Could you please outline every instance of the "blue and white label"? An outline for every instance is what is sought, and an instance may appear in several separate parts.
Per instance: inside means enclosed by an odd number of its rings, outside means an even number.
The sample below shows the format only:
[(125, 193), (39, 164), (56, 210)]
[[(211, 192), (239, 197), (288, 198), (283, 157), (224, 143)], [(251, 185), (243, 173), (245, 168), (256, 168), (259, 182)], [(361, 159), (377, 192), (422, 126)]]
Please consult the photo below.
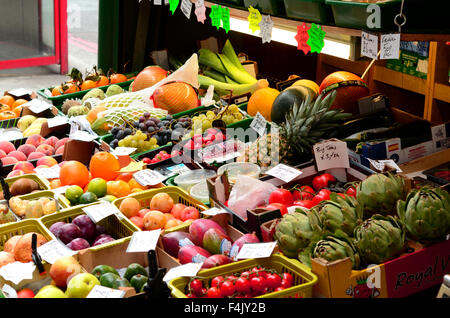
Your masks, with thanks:
[(220, 253), (228, 256), (232, 246), (232, 244), (229, 240), (225, 239), (223, 239), (220, 245)]
[(195, 245), (192, 241), (187, 238), (185, 238), (179, 241), (179, 247), (189, 246), (193, 246)]
[(207, 258), (204, 256), (200, 254), (197, 254), (192, 257), (192, 262), (195, 263), (204, 263)]

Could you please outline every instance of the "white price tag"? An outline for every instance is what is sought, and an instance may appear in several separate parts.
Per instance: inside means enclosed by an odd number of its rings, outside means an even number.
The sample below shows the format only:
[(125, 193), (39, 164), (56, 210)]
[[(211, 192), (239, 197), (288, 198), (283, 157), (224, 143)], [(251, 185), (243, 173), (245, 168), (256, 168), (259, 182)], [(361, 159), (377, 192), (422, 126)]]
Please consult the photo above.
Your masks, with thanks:
[(271, 15), (262, 15), (262, 19), (260, 23), (259, 22), (260, 30), (260, 34), (262, 39), (262, 43), (270, 43), (272, 38), (272, 31), (274, 23), (273, 22), (270, 16)]
[(201, 268), (203, 265), (203, 263), (190, 263), (172, 268), (167, 272), (163, 279), (163, 281), (167, 282), (173, 279), (180, 277), (192, 277), (196, 276), (198, 272)]
[(65, 193), (68, 187), (69, 189), (70, 185), (68, 185), (66, 186), (61, 187), (54, 189), (52, 189), (52, 190), (55, 195), (64, 194), (65, 194)]
[(332, 139), (315, 144), (313, 148), (316, 164), (319, 171), (335, 168), (349, 168), (349, 159), (347, 146), (346, 142), (341, 141), (336, 139)]
[(278, 164), (278, 165), (266, 172), (266, 174), (267, 174), (282, 180), (287, 183), (293, 180), (303, 173), (303, 172), (299, 170), (284, 164)]
[(214, 207), (212, 208), (201, 212), (202, 214), (212, 216), (220, 214), (228, 213), (227, 211), (221, 208)]
[(191, 12), (192, 8), (192, 2), (189, 0), (182, 0), (181, 5), (181, 10), (185, 16), (189, 19), (190, 19)]
[(161, 5), (162, 4), (162, 0), (154, 0), (154, 5)]
[(32, 93), (32, 91), (22, 88), (18, 88), (20, 89), (17, 89), (7, 92), (11, 95), (18, 96), (16, 97), (27, 95), (31, 95)]
[(77, 251), (73, 251), (58, 241), (57, 240), (53, 240), (49, 242), (42, 245), (37, 248), (37, 252), (38, 252), (42, 259), (51, 264), (55, 263), (55, 261), (62, 257), (69, 256), (71, 256), (77, 254)]
[(73, 140), (77, 140), (81, 141), (90, 142), (97, 138), (96, 137), (85, 131), (78, 130), (73, 133), (70, 134), (69, 138)]
[(134, 179), (140, 184), (143, 186), (152, 186), (160, 183), (166, 179), (167, 177), (163, 175), (156, 171), (146, 169), (137, 172), (133, 174)]
[(112, 153), (117, 156), (127, 156), (131, 154), (137, 150), (137, 148), (129, 147), (118, 147), (114, 149)]
[(361, 34), (361, 55), (363, 55), (373, 59), (377, 59), (378, 49), (378, 36), (363, 31)]
[(140, 252), (147, 252), (155, 249), (159, 238), (161, 233), (161, 229), (150, 231), (146, 231), (134, 232), (128, 246), (126, 251), (127, 253)]
[(400, 168), (392, 159), (386, 160), (373, 160), (369, 158), (368, 157), (369, 162), (374, 166), (374, 168), (382, 172), (384, 171), (385, 167), (392, 168), (396, 169), (396, 172), (399, 173), (403, 172)]
[(201, 97), (201, 105), (204, 106), (208, 106), (213, 104), (216, 102), (213, 100), (214, 92), (214, 85), (209, 85), (209, 86), (205, 95), (202, 99)]
[(17, 262), (10, 263), (1, 267), (0, 270), (0, 274), (5, 280), (10, 281), (15, 285), (19, 284), (22, 280), (31, 279), (33, 278), (33, 274), (36, 266), (33, 262), (24, 263), (16, 261)]
[(257, 113), (250, 125), (250, 127), (256, 131), (260, 136), (263, 136), (265, 133), (267, 122), (265, 118), (258, 112)]
[(123, 298), (125, 294), (125, 290), (113, 289), (99, 285), (95, 285), (88, 295), (87, 294), (86, 298)]
[(53, 166), (49, 168), (38, 168), (40, 167), (35, 168), (35, 171), (38, 176), (47, 179), (54, 179), (59, 178), (60, 172), (60, 166), (56, 164), (56, 165)]
[(48, 119), (47, 123), (49, 128), (51, 128), (64, 125), (68, 123), (68, 118), (63, 116), (56, 116), (56, 117), (49, 119)]
[(261, 258), (270, 257), (277, 243), (275, 242), (269, 242), (267, 243), (248, 243), (243, 245), (238, 254), (236, 258), (237, 259), (242, 259)]
[(109, 216), (117, 213), (118, 211), (114, 205), (113, 205), (109, 202), (104, 201), (98, 204), (87, 206), (82, 208), (83, 211), (91, 218), (94, 223), (97, 223), (103, 219)]
[(381, 40), (380, 49), (381, 51), (380, 55), (380, 59), (399, 59), (400, 51), (400, 35), (399, 33), (396, 33), (392, 34), (382, 34), (381, 36)]
[(23, 103), (23, 107), (28, 107), (33, 113), (38, 114), (52, 107), (52, 105), (44, 101), (38, 99), (34, 99), (29, 102), (24, 104)]

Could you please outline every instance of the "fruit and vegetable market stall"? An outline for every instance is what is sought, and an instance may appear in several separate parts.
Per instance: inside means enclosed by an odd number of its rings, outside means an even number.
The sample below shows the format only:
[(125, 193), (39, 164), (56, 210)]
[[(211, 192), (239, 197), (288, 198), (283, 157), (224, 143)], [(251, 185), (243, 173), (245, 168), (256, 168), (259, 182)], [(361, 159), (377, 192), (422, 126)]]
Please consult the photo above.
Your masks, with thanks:
[[(383, 14), (366, 25), (368, 1), (194, 1), (126, 1), (100, 1), (102, 30), (116, 19), (122, 20), (115, 29), (101, 33), (99, 64), (84, 73), (72, 68), (65, 82), (33, 92), (12, 87), (0, 99), (0, 181), (2, 188), (0, 206), (0, 298), (397, 298), (415, 296), (436, 297), (445, 275), (450, 273), (449, 114), (449, 32), (437, 17), (425, 31), (417, 22), (417, 11), (424, 7), (423, 2), (369, 1)], [(338, 37), (350, 50), (346, 58), (332, 55)], [(408, 16), (408, 22), (397, 27), (396, 13)], [(411, 68), (413, 56), (417, 64), (414, 73)], [(282, 28), (290, 38), (282, 40)]]

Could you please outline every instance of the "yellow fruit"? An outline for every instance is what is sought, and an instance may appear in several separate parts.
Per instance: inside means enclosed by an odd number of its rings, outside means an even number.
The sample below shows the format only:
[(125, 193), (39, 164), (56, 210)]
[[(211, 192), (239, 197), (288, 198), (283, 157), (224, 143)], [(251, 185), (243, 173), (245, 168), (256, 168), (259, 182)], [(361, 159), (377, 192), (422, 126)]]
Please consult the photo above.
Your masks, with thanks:
[(277, 96), (281, 93), (277, 90), (272, 88), (262, 88), (254, 92), (250, 98), (247, 107), (247, 111), (250, 116), (255, 116), (259, 112), (266, 120), (271, 121), (271, 112), (273, 103)]
[(316, 95), (316, 97), (319, 93), (319, 88), (318, 84), (311, 80), (306, 79), (302, 79), (297, 81), (292, 84), (292, 86), (303, 86), (311, 89)]

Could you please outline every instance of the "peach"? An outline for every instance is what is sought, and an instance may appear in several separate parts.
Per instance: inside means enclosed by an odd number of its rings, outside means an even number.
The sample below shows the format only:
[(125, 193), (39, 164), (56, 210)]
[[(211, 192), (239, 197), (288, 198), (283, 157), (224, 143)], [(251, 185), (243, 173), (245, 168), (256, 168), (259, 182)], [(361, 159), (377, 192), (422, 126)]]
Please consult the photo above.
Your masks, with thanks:
[(10, 154), (9, 153), (16, 150), (15, 146), (11, 142), (2, 140), (4, 141), (0, 141), (0, 150), (3, 150), (6, 154)]
[(43, 153), (39, 152), (34, 152), (30, 153), (27, 159), (30, 161), (31, 160), (39, 159), (40, 158), (46, 156)]
[(138, 216), (139, 212), (141, 208), (140, 202), (137, 199), (133, 198), (125, 198), (121, 203), (119, 209), (126, 217), (130, 218), (134, 216)]
[(30, 144), (36, 147), (37, 149), (37, 147), (45, 142), (45, 138), (38, 134), (34, 134), (27, 138), (26, 144)]
[(45, 165), (49, 167), (53, 166), (59, 163), (52, 157), (48, 156), (44, 156), (44, 157), (39, 158), (36, 164), (36, 167), (40, 166)]
[(69, 139), (70, 138), (66, 137), (61, 139), (54, 145), (54, 148), (57, 149), (65, 144)]
[(61, 146), (60, 147), (56, 149), (55, 155), (59, 154), (63, 154), (64, 152), (64, 148), (65, 146), (63, 145)]
[(14, 170), (10, 172), (7, 176), (7, 178), (13, 178), (11, 177), (21, 176), (25, 174), (26, 173), (21, 170)]
[(0, 150), (0, 159), (7, 156), (7, 154), (2, 150)]
[(20, 170), (27, 174), (28, 173), (33, 173), (34, 171), (34, 167), (32, 163), (25, 161), (20, 161), (14, 165), (13, 170)]
[(18, 161), (15, 157), (11, 157), (7, 156), (8, 157), (1, 158), (2, 163), (4, 166), (14, 164), (18, 162)]
[(19, 151), (15, 150), (16, 151), (12, 151), (7, 155), (13, 157), (14, 157), (19, 161), (25, 161), (27, 160), (27, 156), (23, 153)]
[(36, 148), (36, 152), (41, 152), (45, 154), (43, 155), (49, 156), (53, 155), (55, 153), (55, 149), (51, 146), (46, 144), (41, 144)]
[(30, 144), (25, 144), (20, 146), (19, 146), (17, 150), (18, 151), (22, 152), (24, 155), (28, 157), (30, 153), (34, 152), (36, 151), (36, 147), (34, 145)]
[(55, 145), (59, 142), (59, 138), (56, 137), (56, 136), (52, 136), (48, 138), (47, 138), (44, 143), (45, 144), (49, 145), (55, 148), (56, 150)]

